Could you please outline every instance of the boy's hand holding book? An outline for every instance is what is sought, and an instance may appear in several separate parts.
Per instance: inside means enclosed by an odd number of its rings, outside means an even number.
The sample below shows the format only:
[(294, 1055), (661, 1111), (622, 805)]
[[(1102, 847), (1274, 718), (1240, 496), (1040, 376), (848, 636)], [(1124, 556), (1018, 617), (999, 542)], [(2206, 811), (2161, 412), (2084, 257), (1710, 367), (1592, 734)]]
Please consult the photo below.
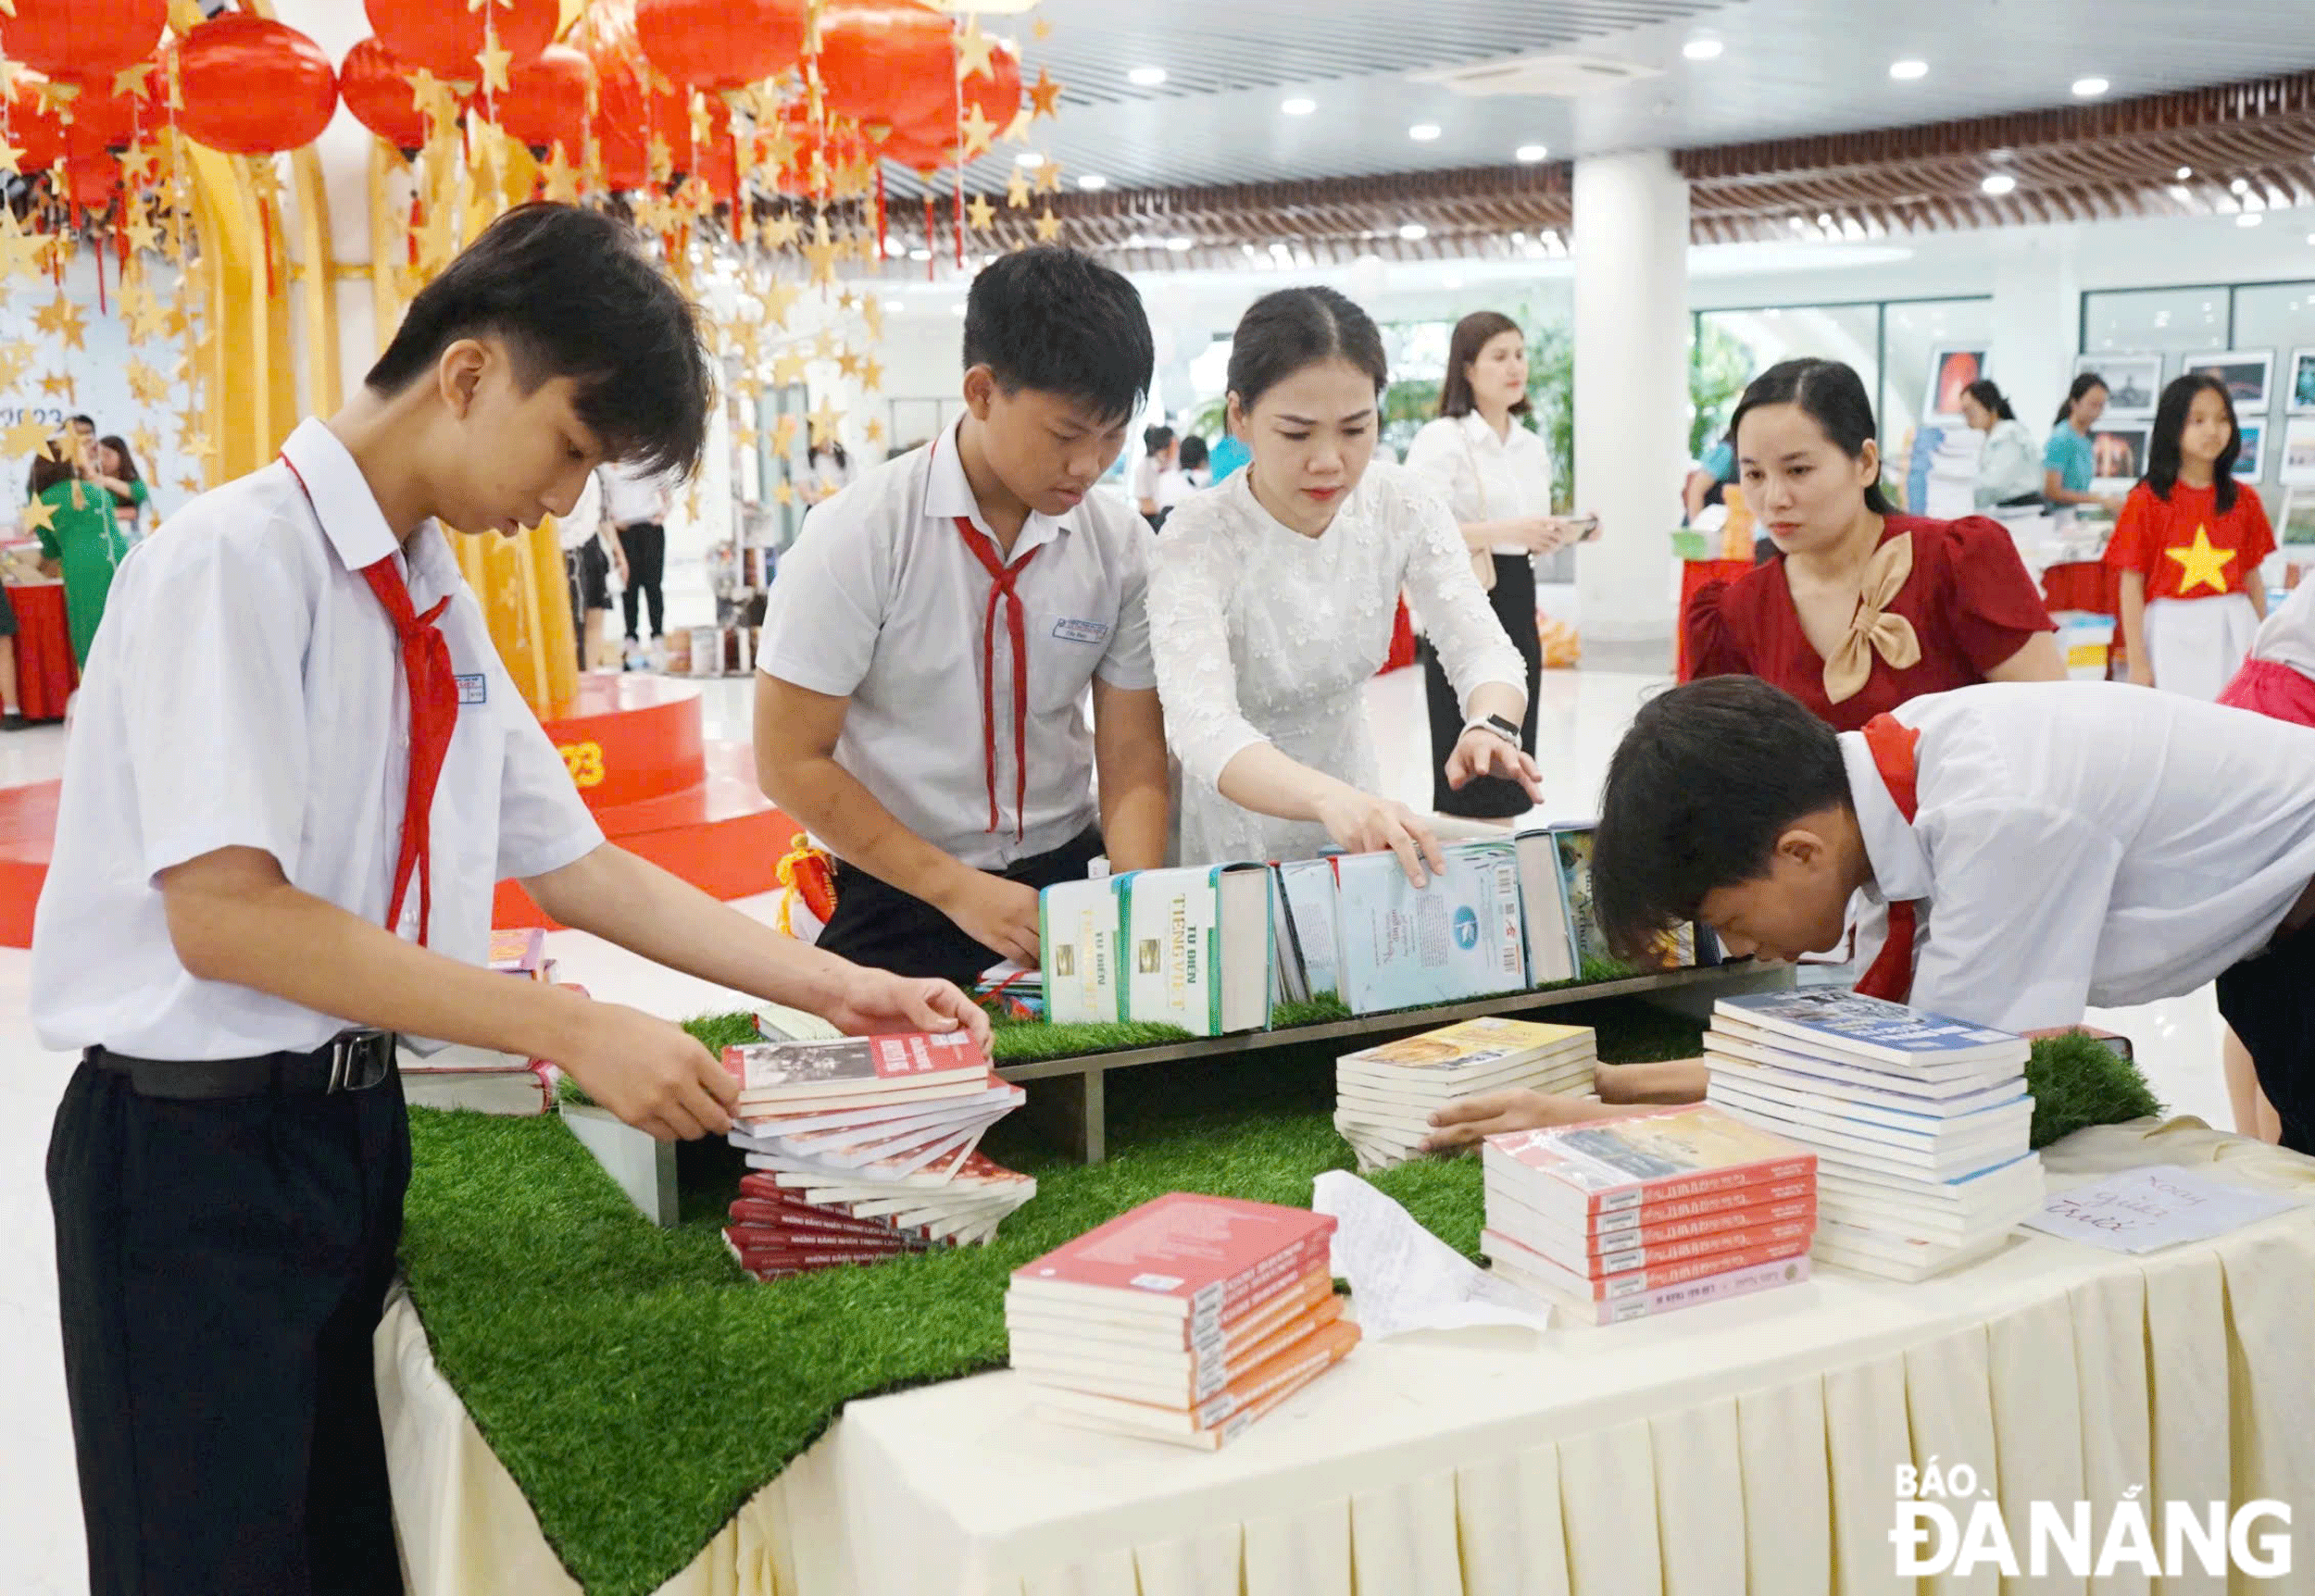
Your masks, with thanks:
[(1623, 1107), (1520, 1088), (1514, 1088), (1467, 1099), (1444, 1106), (1429, 1116), (1433, 1130), (1423, 1143), (1423, 1152), (1451, 1151), (1474, 1144), (1496, 1134), (1617, 1116), (1631, 1111)]
[(662, 1141), (695, 1139), (705, 1134), (724, 1135), (731, 1129), (731, 1108), (737, 1102), (738, 1086), (714, 1055), (678, 1026), (621, 1004), (588, 1004), (582, 1022), (557, 1052), (557, 1062), (594, 1100), (629, 1124)]
[[(982, 945), (1026, 966), (1035, 967), (1041, 961), (1039, 896), (1036, 889), (984, 871), (966, 869), (956, 887), (942, 896), (937, 905), (955, 923)], [(913, 1024), (897, 1029), (927, 1029)]]
[[(877, 1035), (918, 1031), (939, 1033), (964, 1029), (985, 1052), (991, 1037), (988, 1016), (950, 981), (929, 978), (910, 978), (857, 966), (845, 973), (833, 1003), (822, 1016), (840, 1030), (849, 1035)], [(1029, 964), (1036, 962), (1033, 951)]]

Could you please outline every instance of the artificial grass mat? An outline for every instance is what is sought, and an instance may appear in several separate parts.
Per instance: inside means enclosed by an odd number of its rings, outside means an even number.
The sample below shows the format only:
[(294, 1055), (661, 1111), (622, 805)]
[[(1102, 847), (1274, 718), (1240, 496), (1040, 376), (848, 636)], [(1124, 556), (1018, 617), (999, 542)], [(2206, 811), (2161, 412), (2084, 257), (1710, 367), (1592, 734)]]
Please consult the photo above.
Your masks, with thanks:
[[(607, 1596), (652, 1590), (682, 1568), (741, 1505), (822, 1433), (847, 1400), (1003, 1365), (1003, 1292), (1011, 1269), (1136, 1204), (1174, 1190), (1307, 1206), (1314, 1175), (1353, 1162), (1332, 1126), (1334, 1044), (1285, 1045), (1258, 1054), (1116, 1073), (1107, 1079), (1108, 1163), (1078, 1166), (1036, 1145), (1016, 1116), (983, 1143), (994, 1158), (1036, 1177), (1040, 1191), (989, 1244), (757, 1284), (738, 1271), (718, 1235), (741, 1167), (736, 1152), (714, 1144), (686, 1147), (682, 1224), (664, 1231), (646, 1223), (556, 1120), (412, 1110), (415, 1163), (402, 1245), (405, 1269), (438, 1365), (533, 1507), (547, 1540), (583, 1588)], [(2142, 1079), (2101, 1047), (2071, 1040), (2036, 1045), (2035, 1090), (2064, 1097), (2064, 1129), (2152, 1111)], [(1403, 1165), (1371, 1178), (1450, 1245), (1476, 1256), (1483, 1214), (1480, 1164), (1469, 1156)], [(1688, 1057), (1699, 1049), (1701, 1023), (1631, 998), (1571, 1005), (1553, 1018), (1595, 1029), (1606, 1062)], [(743, 1015), (692, 1022), (710, 1047), (745, 1037), (750, 1021)]]

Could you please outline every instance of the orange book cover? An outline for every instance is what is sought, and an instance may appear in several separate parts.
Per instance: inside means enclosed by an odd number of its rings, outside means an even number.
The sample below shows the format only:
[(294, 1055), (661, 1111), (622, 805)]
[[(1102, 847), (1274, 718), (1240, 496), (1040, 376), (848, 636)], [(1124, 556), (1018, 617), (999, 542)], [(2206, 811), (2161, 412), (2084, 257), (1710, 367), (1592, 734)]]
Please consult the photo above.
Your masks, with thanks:
[(1126, 1299), (1145, 1299), (1183, 1318), (1229, 1318), (1262, 1297), (1289, 1286), (1323, 1259), (1335, 1226), (1335, 1219), (1305, 1209), (1175, 1191), (1136, 1207), (1014, 1271), (1012, 1282), (1032, 1294), (1048, 1286), (1075, 1287), (1080, 1293), (1114, 1293)]

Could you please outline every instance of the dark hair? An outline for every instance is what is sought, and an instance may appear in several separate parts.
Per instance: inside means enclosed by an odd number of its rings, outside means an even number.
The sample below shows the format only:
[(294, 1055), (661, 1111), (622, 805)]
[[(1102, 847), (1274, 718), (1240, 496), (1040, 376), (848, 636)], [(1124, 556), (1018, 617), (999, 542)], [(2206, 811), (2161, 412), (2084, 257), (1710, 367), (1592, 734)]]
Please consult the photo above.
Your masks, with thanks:
[(1277, 290), (1259, 298), (1245, 312), (1236, 329), (1227, 373), (1227, 386), (1244, 412), (1250, 413), (1263, 392), (1304, 368), (1332, 358), (1344, 359), (1371, 378), (1378, 398), (1388, 383), (1388, 367), (1379, 330), (1365, 311), (1333, 288), (1313, 286)]
[(1204, 438), (1191, 433), (1182, 440), (1179, 459), (1180, 468), (1185, 471), (1205, 468), (1209, 462), (1209, 451)]
[(2076, 375), (2069, 388), (2068, 394), (2056, 416), (2054, 424), (2069, 422), (2075, 405), (2094, 389), (2103, 389), (2109, 386), (2099, 373), (2084, 371)]
[(1163, 424), (1145, 428), (1143, 439), (1145, 454), (1151, 456), (1160, 455), (1175, 442), (1175, 435), (1171, 428)]
[(2017, 419), (2014, 410), (1996, 384), (1989, 379), (1982, 378), (1967, 385), (1964, 391), (1965, 395), (1974, 400), (1999, 419), (2012, 421)]
[(77, 472), (69, 458), (59, 458), (44, 447), (33, 454), (28, 476), (27, 499), (34, 499), (57, 483), (75, 480)]
[(640, 235), (608, 215), (568, 206), (537, 202), (514, 208), (493, 223), (414, 298), (398, 332), (365, 379), (368, 387), (384, 397), (397, 394), (436, 364), (444, 350), (462, 338), (489, 335), (506, 343), (517, 381), (527, 393), (557, 377), (575, 380), (575, 412), (610, 458), (671, 476), (688, 475), (702, 455), (716, 380), (694, 305), (640, 248)]
[(86, 429), (91, 434), (94, 432), (96, 424), (93, 417), (85, 414), (76, 414), (69, 418), (69, 423), (73, 426)]
[(2212, 372), (2202, 371), (2187, 373), (2171, 380), (2163, 390), (2149, 433), (2145, 481), (2157, 496), (2167, 502), (2178, 479), (2181, 464), (2181, 441), (2196, 394), (2206, 391), (2217, 393), (2225, 406), (2231, 435), (2213, 465), (2215, 509), (2222, 515), (2232, 511), (2238, 494), (2233, 471), (2241, 452), (2242, 432), (2226, 380)]
[[(106, 435), (98, 440), (100, 445), (114, 450), (121, 461), (120, 480), (131, 483), (139, 481), (141, 478), (134, 457), (126, 441), (118, 435)], [(134, 505), (134, 496), (115, 492), (110, 494), (118, 507), (127, 508)]]
[(826, 443), (811, 444), (807, 450), (807, 463), (825, 457), (831, 458), (838, 468), (848, 468), (848, 459), (841, 443), (832, 440)]
[(1154, 368), (1154, 339), (1139, 293), (1123, 276), (1074, 248), (1034, 246), (1001, 256), (975, 276), (969, 291), (962, 343), (965, 367), (985, 366), (1007, 393), (1027, 388), (1083, 403), (1106, 422), (1135, 415), (1148, 391)]
[[(1519, 324), (1508, 317), (1494, 311), (1477, 311), (1461, 318), (1453, 330), (1437, 413), (1442, 418), (1461, 418), (1475, 408), (1468, 369), (1489, 342), (1506, 332), (1525, 336)], [(1525, 416), (1533, 407), (1524, 393), (1509, 407), (1512, 414)]]
[[(1865, 446), (1877, 439), (1876, 420), (1863, 384), (1855, 370), (1844, 363), (1818, 358), (1800, 358), (1778, 363), (1747, 385), (1731, 418), (1727, 435), (1733, 442), (1747, 413), (1761, 406), (1788, 404), (1797, 405), (1850, 460), (1861, 459)], [(1895, 512), (1877, 480), (1864, 487), (1864, 506), (1873, 514), (1886, 516)]]
[(1755, 677), (1725, 675), (1673, 688), (1643, 704), (1609, 763), (1592, 853), (1593, 903), (1601, 929), (1620, 957), (1637, 957), (1663, 927), (1696, 919), (1706, 894), (1758, 878), (1768, 872), (1778, 838), (1800, 818), (1850, 800), (1845, 764), (1836, 733), (1792, 696)]

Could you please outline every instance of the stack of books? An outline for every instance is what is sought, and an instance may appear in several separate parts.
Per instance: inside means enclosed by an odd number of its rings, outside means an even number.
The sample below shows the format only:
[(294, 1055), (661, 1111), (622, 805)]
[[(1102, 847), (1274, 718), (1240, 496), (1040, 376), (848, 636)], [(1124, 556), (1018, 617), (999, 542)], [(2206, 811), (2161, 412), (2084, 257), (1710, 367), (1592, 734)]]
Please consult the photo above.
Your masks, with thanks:
[(975, 1004), (996, 1017), (1013, 1021), (1035, 1021), (1046, 1018), (1045, 982), (1041, 968), (1024, 966), (1009, 958), (990, 966), (976, 979), (970, 994)]
[(556, 963), (545, 955), (544, 930), (532, 929), (498, 929), (491, 931), (488, 956), (489, 966), (494, 971), (548, 982), (554, 981)]
[(1816, 990), (1759, 994), (1719, 1001), (1706, 1039), (1710, 1103), (1755, 1126), (1809, 1148), (1818, 1154), (1821, 1214), (1815, 1253), (1819, 1261), (1866, 1274), (1911, 1282), (1976, 1261), (1998, 1250), (2013, 1227), (2045, 1200), (2043, 1170), (2029, 1143), (2033, 1106), (2022, 1071), (2031, 1049), (2025, 1039), (1843, 991)]
[[(726, 1240), (744, 1267), (764, 1278), (938, 1245), (985, 1241), (1006, 1216), (1034, 1195), (1034, 1183), (978, 1155), (978, 1145), (988, 1128), (1021, 1103), (1026, 1094), (995, 1076), (980, 1046), (965, 1032), (761, 1042), (728, 1048), (722, 1060), (742, 1089), (730, 1141), (744, 1152), (752, 1173), (733, 1206)], [(883, 1243), (874, 1247), (855, 1222), (872, 1222)]]
[(425, 1055), (403, 1047), (397, 1060), (405, 1100), (409, 1106), (521, 1116), (539, 1116), (551, 1112), (561, 1070), (551, 1063), (482, 1047), (450, 1044)]
[(1394, 1166), (1420, 1154), (1432, 1112), (1459, 1099), (1518, 1087), (1560, 1095), (1589, 1096), (1597, 1062), (1595, 1033), (1589, 1029), (1485, 1016), (1343, 1055), (1338, 1061), (1335, 1128), (1357, 1153), (1360, 1172)]
[(1007, 1291), (1007, 1318), (1013, 1367), (1036, 1387), (1036, 1414), (1054, 1422), (1207, 1449), (1219, 1448), (1343, 1358), (1359, 1339), (1331, 1289), (1330, 1245), (1336, 1220), (1296, 1208), (1174, 1192), (1135, 1208), (1014, 1272)]
[(1606, 1325), (1805, 1280), (1818, 1213), (1817, 1157), (1706, 1105), (1683, 1106), (1492, 1137), (1483, 1146), (1485, 1224), (1481, 1246), (1495, 1272), (1553, 1303), (1579, 1324)]

